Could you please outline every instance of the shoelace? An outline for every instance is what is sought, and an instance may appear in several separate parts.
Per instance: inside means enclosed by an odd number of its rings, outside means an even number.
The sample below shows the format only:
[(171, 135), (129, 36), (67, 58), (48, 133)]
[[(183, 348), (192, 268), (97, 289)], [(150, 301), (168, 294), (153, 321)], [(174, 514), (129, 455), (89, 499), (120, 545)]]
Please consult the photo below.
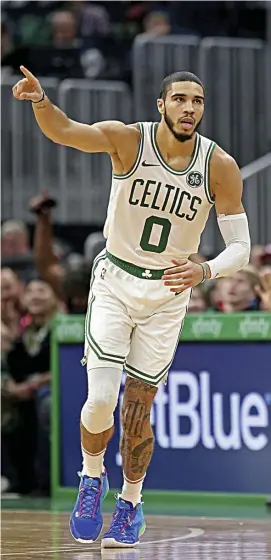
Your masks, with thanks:
[(131, 524), (131, 519), (133, 515), (133, 511), (131, 516), (131, 512), (128, 509), (124, 508), (116, 508), (113, 515), (113, 519), (111, 525), (109, 529), (109, 532), (113, 530), (118, 532), (119, 531), (121, 532), (126, 526)]
[(95, 513), (98, 500), (98, 495), (101, 491), (101, 488), (97, 488), (93, 486), (91, 481), (87, 480), (89, 481), (84, 481), (82, 488), (80, 490), (79, 513), (80, 517), (92, 517)]

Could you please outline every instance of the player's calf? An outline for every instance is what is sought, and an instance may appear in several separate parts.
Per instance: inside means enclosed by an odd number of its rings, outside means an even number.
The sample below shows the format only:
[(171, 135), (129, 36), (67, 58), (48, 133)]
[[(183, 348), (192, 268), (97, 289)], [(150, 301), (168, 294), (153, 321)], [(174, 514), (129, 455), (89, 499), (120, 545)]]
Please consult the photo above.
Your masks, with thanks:
[[(144, 478), (152, 456), (154, 447), (154, 439), (153, 432), (150, 421), (150, 415), (152, 403), (157, 391), (157, 387), (149, 385), (142, 381), (127, 377), (124, 394), (122, 410), (122, 417), (123, 433), (120, 445), (120, 449), (122, 457), (124, 477), (125, 481), (134, 486), (130, 488), (131, 493), (135, 494), (135, 484), (143, 483)], [(124, 499), (126, 499), (128, 488), (126, 483), (123, 491), (126, 493)], [(141, 500), (139, 498), (136, 503)]]
[(118, 498), (111, 525), (108, 532), (102, 537), (102, 548), (117, 547), (132, 547), (139, 543), (140, 536), (144, 533), (146, 526), (141, 501), (141, 494), (144, 478), (153, 453), (154, 443), (154, 437), (150, 422), (150, 413), (152, 404), (157, 388), (128, 377), (126, 381), (122, 410), (121, 414), (123, 427), (123, 434), (120, 446), (123, 464), (124, 482), (122, 493)]

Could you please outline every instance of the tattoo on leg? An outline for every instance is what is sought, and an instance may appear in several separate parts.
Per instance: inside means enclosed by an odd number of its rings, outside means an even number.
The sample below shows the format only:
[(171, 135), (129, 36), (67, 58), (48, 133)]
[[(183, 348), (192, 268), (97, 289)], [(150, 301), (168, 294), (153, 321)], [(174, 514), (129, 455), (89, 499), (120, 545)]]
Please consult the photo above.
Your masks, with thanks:
[(153, 438), (148, 438), (133, 449), (131, 456), (131, 469), (133, 474), (137, 474), (141, 475), (145, 473), (150, 462), (152, 456), (154, 443)]
[(120, 446), (121, 456), (122, 454), (123, 467), (125, 474), (129, 480), (137, 479), (141, 477), (145, 474), (151, 459), (153, 453), (154, 443), (154, 437), (148, 437), (138, 445), (133, 448), (130, 439), (123, 435)]
[(152, 428), (150, 422), (150, 413), (153, 400), (157, 391), (157, 388), (135, 379), (127, 377), (126, 382), (121, 416), (123, 425), (123, 434), (120, 445), (120, 449), (123, 463), (123, 469), (126, 477), (131, 481), (135, 481), (145, 475), (152, 456), (154, 444), (154, 440)]
[(145, 382), (140, 381), (133, 378), (127, 377), (126, 382), (127, 390), (128, 388), (131, 390), (137, 391), (139, 390), (144, 393), (156, 393), (157, 389), (158, 388)]
[(142, 438), (142, 435), (146, 421), (149, 415), (147, 408), (145, 403), (138, 399), (135, 401), (129, 401), (126, 405), (125, 410), (123, 416), (123, 426), (125, 430), (129, 432), (129, 437), (137, 437)]
[(124, 433), (120, 442), (120, 450), (122, 458), (123, 463), (124, 467), (128, 462), (128, 459), (132, 451), (131, 444), (130, 440), (126, 438)]

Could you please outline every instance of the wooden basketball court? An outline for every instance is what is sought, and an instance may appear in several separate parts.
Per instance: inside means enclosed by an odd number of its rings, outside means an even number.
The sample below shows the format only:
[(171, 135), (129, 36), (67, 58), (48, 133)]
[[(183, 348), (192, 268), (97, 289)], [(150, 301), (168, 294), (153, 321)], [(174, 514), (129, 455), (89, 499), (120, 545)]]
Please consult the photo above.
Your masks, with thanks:
[[(58, 513), (42, 511), (7, 511), (2, 511), (2, 558), (8, 560), (39, 560), (95, 560), (100, 558), (111, 560), (137, 560), (151, 558), (155, 560), (262, 560), (271, 559), (271, 518), (254, 520), (250, 519), (221, 519), (198, 517), (146, 516), (147, 528), (139, 546), (135, 549), (111, 549), (101, 550), (100, 540), (93, 544), (85, 546), (75, 542), (69, 534), (69, 515), (65, 513)], [(111, 518), (106, 514), (105, 519), (105, 528), (107, 528)]]

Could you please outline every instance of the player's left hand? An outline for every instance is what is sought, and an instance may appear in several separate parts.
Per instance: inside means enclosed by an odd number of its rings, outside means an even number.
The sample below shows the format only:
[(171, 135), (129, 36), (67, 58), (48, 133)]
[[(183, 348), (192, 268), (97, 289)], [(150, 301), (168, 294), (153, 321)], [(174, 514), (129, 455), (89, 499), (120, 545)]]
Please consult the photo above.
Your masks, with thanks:
[(195, 286), (201, 282), (203, 278), (203, 270), (200, 264), (195, 263), (187, 259), (178, 260), (173, 258), (172, 262), (175, 267), (165, 270), (162, 278), (165, 286), (169, 286), (171, 292), (176, 292), (180, 293), (185, 291), (186, 289), (191, 288)]

